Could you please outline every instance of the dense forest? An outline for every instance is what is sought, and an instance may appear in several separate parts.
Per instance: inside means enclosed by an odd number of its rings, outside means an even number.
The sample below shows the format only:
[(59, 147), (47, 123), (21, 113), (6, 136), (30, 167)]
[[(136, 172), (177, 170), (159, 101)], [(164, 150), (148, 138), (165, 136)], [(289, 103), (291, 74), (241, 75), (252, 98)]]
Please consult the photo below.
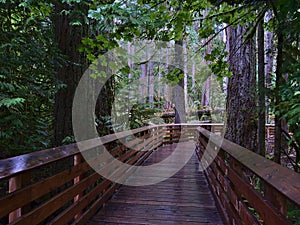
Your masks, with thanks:
[[(226, 123), (225, 138), (280, 163), (282, 156), (288, 156), (293, 169), (300, 172), (300, 80), (299, 67), (300, 9), (299, 1), (268, 1), (190, 0), (182, 1), (132, 0), (120, 1), (66, 0), (58, 1), (4, 0), (0, 2), (1, 31), (0, 54), (0, 159), (75, 142), (72, 126), (72, 104), (77, 85), (85, 72), (95, 61), (103, 59), (104, 54), (120, 47), (128, 54), (137, 56), (138, 60), (129, 58), (126, 65), (107, 79), (97, 99), (96, 107), (92, 110), (95, 117), (93, 122), (101, 136), (120, 130), (137, 128), (153, 123), (176, 122), (199, 122), (200, 117), (195, 116), (200, 110), (215, 112), (209, 117), (201, 120)], [(164, 50), (181, 57), (174, 59), (181, 68), (176, 68), (169, 57), (152, 60), (150, 51), (137, 49), (137, 43), (164, 42)], [(124, 96), (132, 90), (124, 88), (131, 87), (142, 97), (128, 109), (120, 108), (123, 114), (114, 114), (114, 101), (122, 92)], [(274, 124), (275, 128), (274, 152), (266, 154), (265, 123)], [(129, 118), (127, 123), (118, 122), (115, 118), (123, 116)], [(170, 88), (174, 84), (180, 87), (174, 94)], [(132, 84), (137, 80), (143, 80), (143, 84)], [(170, 115), (171, 120), (163, 119), (163, 115)], [(156, 85), (152, 78), (158, 81)]]

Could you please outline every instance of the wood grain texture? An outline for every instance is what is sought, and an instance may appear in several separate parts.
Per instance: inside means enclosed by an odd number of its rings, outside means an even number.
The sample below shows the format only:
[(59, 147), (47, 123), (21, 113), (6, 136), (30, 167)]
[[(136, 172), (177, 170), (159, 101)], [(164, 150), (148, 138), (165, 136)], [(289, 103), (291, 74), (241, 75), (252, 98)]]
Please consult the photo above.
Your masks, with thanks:
[(197, 129), (206, 137), (211, 138), (210, 140), (218, 144), (221, 143), (221, 147), (224, 152), (255, 174), (259, 177), (264, 181), (297, 205), (300, 206), (300, 174), (297, 173), (272, 161), (257, 154), (247, 149), (225, 139), (224, 140), (216, 135), (211, 134), (210, 132), (202, 128)]
[[(222, 220), (217, 210), (207, 182), (203, 173), (198, 171), (198, 160), (194, 154), (191, 160), (177, 173), (169, 179), (154, 185), (132, 187), (134, 186), (122, 186), (119, 190), (107, 204), (89, 221), (88, 225), (103, 224), (223, 224)], [(150, 156), (144, 165), (150, 165), (159, 162), (167, 157), (174, 151), (176, 144), (161, 147)], [(184, 143), (185, 148), (195, 148), (195, 143)], [(173, 168), (177, 166), (174, 160), (168, 167)]]
[[(284, 195), (281, 190), (288, 185), (283, 179), (289, 180), (292, 185), (297, 184), (299, 180), (290, 180), (292, 178), (298, 175), (292, 171), (277, 164), (227, 140), (220, 141), (220, 137), (218, 138), (206, 130), (199, 128), (200, 136), (197, 146), (197, 152), (200, 158), (204, 159), (204, 165), (207, 165), (211, 158), (211, 154), (206, 153), (214, 151), (214, 144), (207, 144), (207, 138), (210, 137), (210, 141), (220, 147), (219, 155), (215, 155), (214, 160), (209, 166), (205, 173), (206, 174), (215, 198), (219, 205), (218, 206), (228, 216), (224, 216), (228, 224), (259, 224), (263, 221), (267, 225), (288, 224), (292, 224), (286, 217), (286, 201), (289, 195)], [(253, 173), (260, 177), (264, 183), (264, 195), (256, 190), (249, 178)], [(269, 185), (270, 175), (265, 172), (272, 173), (271, 177), (273, 181), (273, 186)], [(293, 192), (296, 200), (300, 193), (298, 188), (298, 191)], [(257, 217), (254, 216), (253, 209), (255, 210)], [(289, 188), (289, 191), (293, 191), (293, 188)], [(284, 174), (287, 177), (283, 178)]]

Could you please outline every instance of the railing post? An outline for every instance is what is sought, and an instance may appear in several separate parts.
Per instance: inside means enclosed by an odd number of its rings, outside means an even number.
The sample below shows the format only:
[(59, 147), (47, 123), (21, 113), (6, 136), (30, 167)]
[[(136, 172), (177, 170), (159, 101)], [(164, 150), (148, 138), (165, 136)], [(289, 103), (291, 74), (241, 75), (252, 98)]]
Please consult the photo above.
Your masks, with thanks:
[(279, 209), (282, 214), (286, 216), (287, 214), (287, 208), (286, 199), (282, 194), (266, 183), (264, 183), (264, 192), (265, 196), (269, 202), (270, 201), (277, 209)]
[[(74, 156), (74, 166), (78, 165), (84, 161), (84, 160), (81, 154), (78, 154)], [(84, 177), (83, 173), (82, 175), (79, 176), (74, 178), (74, 185), (75, 185), (81, 181)], [(74, 197), (74, 203), (78, 202), (83, 195), (83, 193), (80, 193)], [(82, 212), (80, 212), (74, 216), (74, 218), (75, 220), (79, 218), (82, 214)]]
[(211, 132), (212, 130), (212, 126), (209, 124), (205, 125), (202, 125), (203, 128)]
[(153, 130), (154, 135), (155, 137), (153, 141), (153, 146), (156, 146), (159, 140), (158, 141), (159, 136), (159, 132), (158, 134), (159, 128), (158, 127), (154, 127)]
[[(29, 184), (31, 179), (30, 173), (26, 173), (15, 176), (9, 179), (9, 191), (7, 192), (11, 193), (18, 190), (25, 186)], [(21, 208), (17, 209), (9, 214), (9, 223), (11, 223), (17, 219), (22, 216), (22, 212), (23, 214), (30, 211), (30, 205), (26, 205)]]
[[(22, 179), (21, 175), (18, 175), (18, 176), (10, 178), (9, 181), (9, 193), (11, 193), (21, 188), (22, 186)], [(9, 214), (9, 223), (13, 222), (14, 221), (18, 218), (21, 217), (21, 208), (19, 208)]]
[(152, 134), (153, 136), (153, 134), (152, 130), (148, 129), (148, 130), (141, 132), (141, 136), (143, 140), (143, 146), (141, 150), (139, 151), (145, 151), (146, 149), (145, 143), (147, 139), (148, 134), (150, 139)]
[(170, 140), (169, 138), (170, 143), (168, 144), (173, 144), (173, 134), (171, 134), (173, 126), (169, 126), (168, 129), (169, 127), (169, 131), (168, 131), (170, 134)]

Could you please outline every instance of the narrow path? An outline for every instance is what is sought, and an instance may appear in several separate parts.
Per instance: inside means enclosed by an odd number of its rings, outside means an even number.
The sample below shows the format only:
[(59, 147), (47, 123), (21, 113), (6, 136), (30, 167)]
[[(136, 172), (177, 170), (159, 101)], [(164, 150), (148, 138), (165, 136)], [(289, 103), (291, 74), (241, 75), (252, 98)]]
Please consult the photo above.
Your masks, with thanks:
[[(204, 174), (198, 171), (198, 162), (195, 153), (187, 164), (177, 173), (169, 179), (154, 185), (142, 186), (122, 186), (109, 202), (90, 220), (89, 225), (108, 224), (156, 224), (173, 225), (178, 224), (182, 225), (189, 224), (223, 224), (221, 217), (217, 209), (206, 179)], [(148, 158), (144, 165), (150, 165), (161, 161), (174, 151), (176, 144), (161, 147)], [(183, 151), (188, 148), (195, 148), (194, 143), (179, 144)], [(170, 166), (176, 166), (176, 162), (171, 162)]]

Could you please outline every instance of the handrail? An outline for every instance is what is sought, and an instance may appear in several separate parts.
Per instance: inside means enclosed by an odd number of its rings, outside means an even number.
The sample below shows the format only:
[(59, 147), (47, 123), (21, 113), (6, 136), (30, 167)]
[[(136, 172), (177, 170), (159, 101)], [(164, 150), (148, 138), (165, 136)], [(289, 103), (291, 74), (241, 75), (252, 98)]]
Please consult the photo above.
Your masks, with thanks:
[(186, 123), (184, 124), (165, 124), (155, 125), (134, 129), (133, 130), (120, 132), (116, 134), (111, 134), (101, 137), (79, 142), (80, 143), (66, 145), (30, 153), (17, 156), (6, 159), (0, 160), (0, 179), (9, 178), (18, 174), (38, 167), (43, 166), (68, 157), (73, 156), (79, 153), (78, 144), (88, 146), (87, 150), (97, 146), (101, 143), (102, 145), (110, 143), (120, 139), (146, 131), (157, 128), (177, 126), (196, 126), (207, 125), (212, 126), (223, 125), (221, 124), (210, 124), (192, 123), (190, 124)]
[(27, 171), (42, 166), (55, 162), (55, 161), (64, 159), (75, 155), (79, 153), (78, 144), (82, 144), (91, 148), (98, 146), (100, 143), (105, 144), (116, 141), (116, 140), (140, 133), (151, 129), (151, 127), (144, 127), (142, 128), (138, 128), (130, 131), (126, 131), (120, 132), (116, 134), (112, 134), (97, 138), (79, 142), (79, 143), (62, 146), (25, 154), (22, 155), (0, 160), (0, 179), (9, 178), (18, 174), (19, 173)]
[[(232, 157), (244, 166), (251, 170), (254, 173), (266, 182), (284, 195), (300, 207), (300, 174), (295, 172), (272, 161), (264, 157), (245, 148), (227, 140), (223, 139), (220, 147)], [(206, 137), (210, 138), (214, 136), (212, 140), (216, 143), (220, 141), (220, 137), (211, 133), (203, 128), (197, 128)], [(285, 187), (289, 187), (288, 189)]]
[[(65, 224), (69, 223), (78, 224), (85, 224), (88, 219), (106, 202), (120, 185), (104, 178), (94, 171), (90, 166), (83, 158), (78, 148), (79, 145), (87, 147), (83, 151), (88, 151), (93, 149), (101, 144), (106, 146), (110, 153), (118, 160), (131, 165), (139, 165), (158, 147), (163, 144), (171, 143), (175, 143), (179, 141), (177, 131), (181, 133), (184, 140), (190, 140), (195, 141), (195, 132), (199, 124), (190, 125), (186, 124), (178, 126), (177, 124), (171, 124), (169, 125), (155, 125), (122, 132), (73, 144), (31, 153), (7, 159), (0, 160), (0, 189), (7, 188), (6, 194), (0, 191), (0, 223), (11, 224), (37, 224), (42, 222), (49, 224)], [(123, 176), (125, 173), (120, 167), (113, 172), (115, 176)], [(92, 158), (95, 164), (100, 161), (98, 158)], [(138, 139), (131, 139), (132, 135), (138, 136)], [(129, 176), (131, 172), (126, 171), (126, 176)]]
[[(296, 207), (300, 207), (300, 174), (273, 162), (249, 150), (210, 132), (204, 128), (198, 127), (199, 140), (197, 147), (197, 151), (204, 164), (212, 161), (212, 157), (214, 158), (213, 163), (210, 164), (206, 172), (209, 181), (221, 209), (224, 213), (224, 216), (229, 224), (260, 224), (262, 220), (266, 224), (292, 224), (287, 218), (287, 201), (294, 203)], [(253, 209), (256, 213), (257, 217), (253, 217)], [(253, 208), (252, 212), (249, 208)]]

